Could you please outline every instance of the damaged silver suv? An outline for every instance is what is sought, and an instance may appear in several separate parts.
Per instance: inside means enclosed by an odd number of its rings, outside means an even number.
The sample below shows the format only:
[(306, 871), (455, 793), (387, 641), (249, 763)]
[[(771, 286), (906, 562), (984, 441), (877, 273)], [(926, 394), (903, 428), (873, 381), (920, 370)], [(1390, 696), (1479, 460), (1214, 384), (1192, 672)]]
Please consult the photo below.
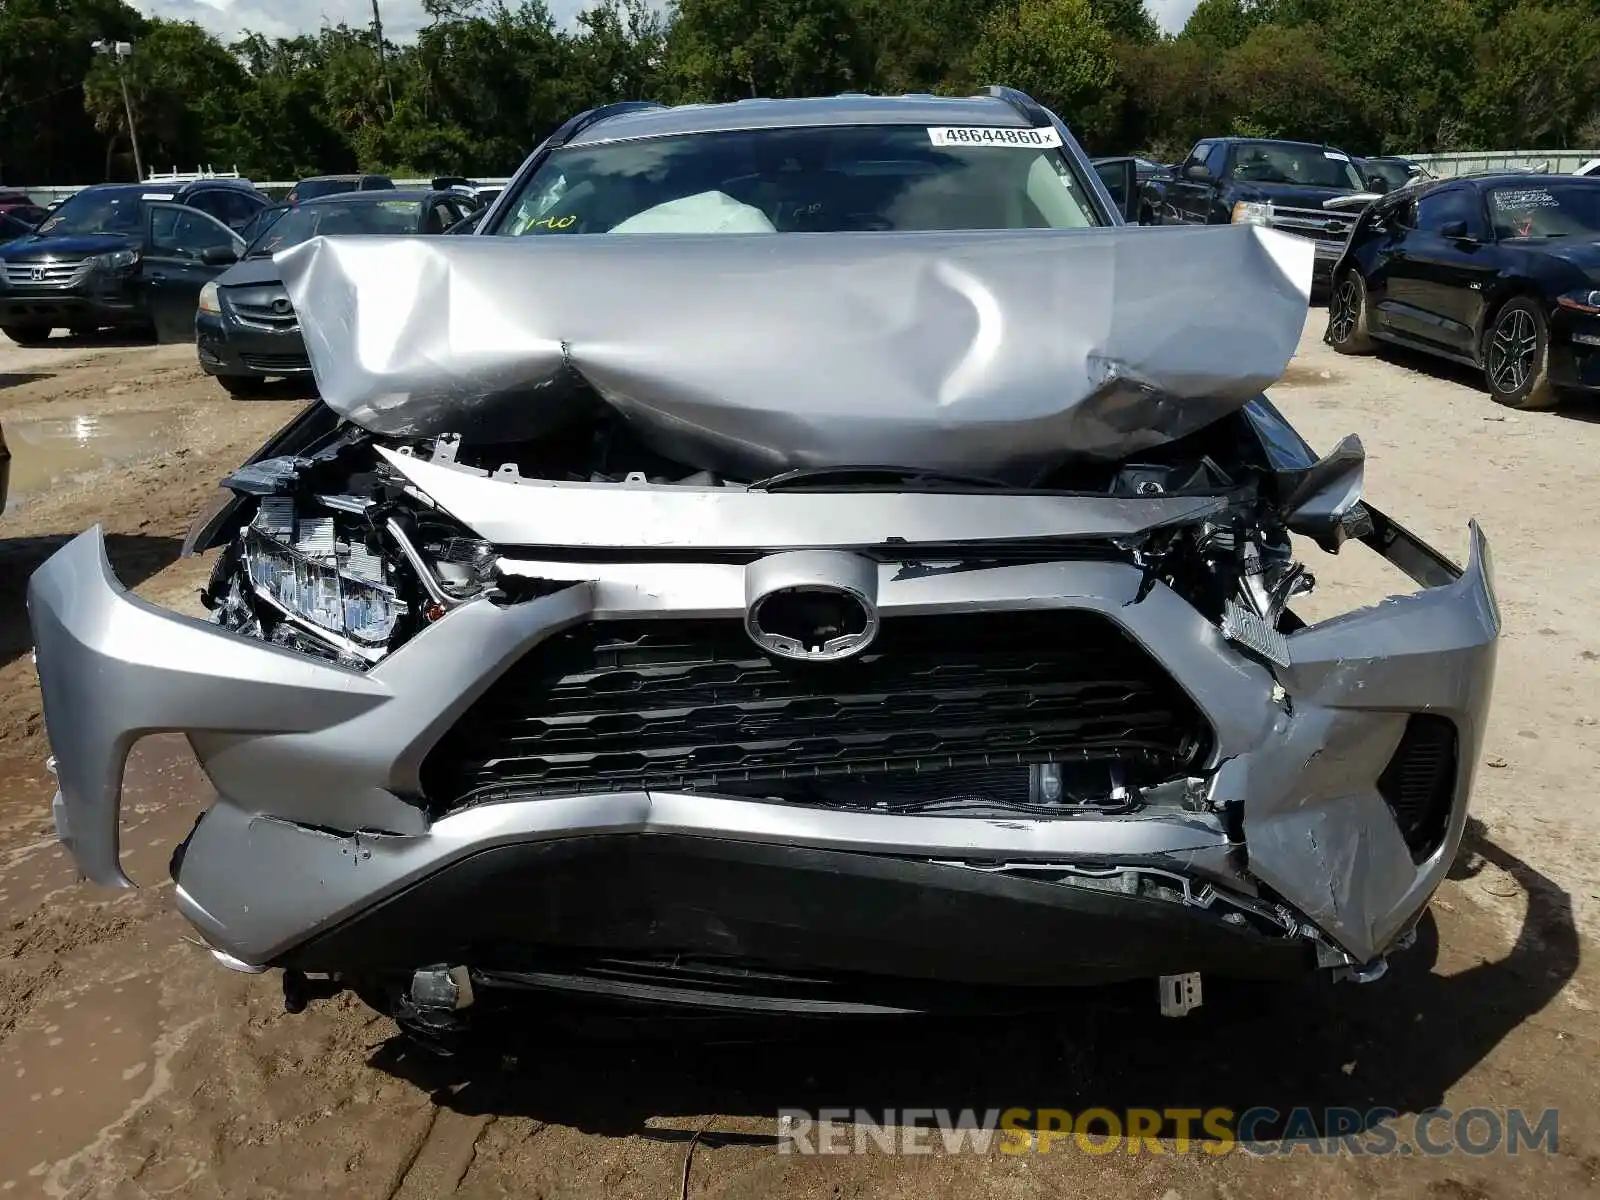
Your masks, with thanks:
[[(1258, 227), (1128, 229), (1061, 121), (1016, 92), (960, 99), (847, 97), (676, 108), (632, 104), (577, 117), (538, 149), (470, 237), (316, 239), (278, 256), (323, 398), (231, 476), (188, 549), (219, 549), (206, 597), (210, 623), (151, 607), (112, 578), (98, 528), (66, 546), (31, 579), (29, 604), (57, 773), (57, 830), (90, 879), (119, 884), (119, 792), (129, 747), (152, 731), (182, 730), (219, 794), (172, 860), (178, 905), (226, 966), (283, 969), (288, 1004), (348, 987), (419, 1032), (443, 1032), (528, 992), (782, 1012), (928, 1010), (952, 1001), (1052, 1007), (1072, 985), (1159, 977), (1172, 1012), (1197, 1001), (1197, 973), (1270, 978), (1322, 969), (1370, 979), (1408, 938), (1459, 845), (1491, 691), (1499, 620), (1483, 536), (1472, 526), (1464, 569), (1430, 549), (1364, 499), (1358, 439), (1319, 459), (1263, 396), (1296, 351), (1313, 267), (1310, 245)], [(1409, 573), (1418, 591), (1314, 625), (1294, 614), (1314, 578), (1295, 557), (1362, 545)]]

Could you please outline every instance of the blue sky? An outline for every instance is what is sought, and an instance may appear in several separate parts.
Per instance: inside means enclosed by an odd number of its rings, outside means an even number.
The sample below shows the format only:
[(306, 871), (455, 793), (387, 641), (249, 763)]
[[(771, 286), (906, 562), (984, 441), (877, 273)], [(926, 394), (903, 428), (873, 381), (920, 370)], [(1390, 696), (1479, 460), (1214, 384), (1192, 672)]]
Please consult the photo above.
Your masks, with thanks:
[[(131, 0), (133, 6), (148, 15), (177, 20), (193, 20), (228, 41), (247, 30), (274, 36), (290, 36), (314, 31), (324, 24), (370, 22), (371, 0)], [(406, 40), (426, 21), (419, 0), (379, 0), (386, 31), (394, 40)], [(1179, 29), (1194, 7), (1197, 0), (1146, 0), (1165, 29)], [(558, 22), (565, 23), (584, 6), (585, 0), (548, 0)]]

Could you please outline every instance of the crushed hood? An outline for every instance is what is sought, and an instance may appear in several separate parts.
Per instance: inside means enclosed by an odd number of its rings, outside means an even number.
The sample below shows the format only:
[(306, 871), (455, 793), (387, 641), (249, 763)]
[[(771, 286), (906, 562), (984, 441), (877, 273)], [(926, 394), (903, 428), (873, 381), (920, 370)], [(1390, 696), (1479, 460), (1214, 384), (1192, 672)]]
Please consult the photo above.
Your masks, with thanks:
[(424, 437), (452, 431), (475, 443), (533, 439), (603, 401), (622, 415), (655, 450), (689, 466), (749, 479), (793, 468), (889, 464), (1018, 480), (1071, 458), (1117, 459), (1186, 435), (1237, 409), (1282, 375), (1305, 324), (1314, 252), (1309, 241), (1253, 226), (995, 232), (422, 238), (317, 238), (275, 256), (296, 311), (322, 399), (336, 412), (377, 434)]

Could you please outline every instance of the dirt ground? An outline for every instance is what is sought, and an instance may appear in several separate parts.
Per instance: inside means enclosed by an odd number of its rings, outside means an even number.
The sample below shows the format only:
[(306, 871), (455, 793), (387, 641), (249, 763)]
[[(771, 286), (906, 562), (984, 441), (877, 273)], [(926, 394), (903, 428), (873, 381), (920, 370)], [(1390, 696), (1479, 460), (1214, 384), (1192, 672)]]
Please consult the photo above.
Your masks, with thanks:
[[(1513, 414), (1492, 405), (1470, 375), (1412, 357), (1338, 358), (1319, 343), (1325, 313), (1313, 308), (1299, 355), (1273, 396), (1317, 447), (1356, 431), (1368, 447), (1368, 495), (1443, 550), (1459, 557), (1472, 514), (1489, 533), (1506, 627), (1493, 717), (1473, 807), (1478, 821), (1417, 942), (1378, 983), (1208, 988), (1205, 1006), (1182, 1020), (1160, 1020), (1148, 991), (1093, 993), (1052, 1021), (904, 1022), (862, 1028), (757, 1030), (594, 1027), (532, 1013), (497, 1062), (447, 1062), (407, 1049), (389, 1022), (344, 999), (285, 1016), (276, 976), (237, 976), (214, 965), (172, 910), (166, 858), (205, 803), (204, 781), (179, 739), (147, 739), (134, 754), (124, 804), (125, 858), (142, 891), (113, 893), (77, 883), (51, 832), (46, 754), (22, 600), (27, 575), (71, 534), (103, 522), (118, 574), (150, 600), (191, 610), (208, 564), (176, 557), (187, 524), (222, 476), (304, 401), (233, 402), (194, 369), (192, 349), (60, 342), (23, 352), (0, 339), (0, 419), (15, 456), (12, 508), (0, 519), (0, 1195), (75, 1197), (617, 1197), (1092, 1196), (1227, 1200), (1293, 1194), (1461, 1199), (1600, 1194), (1600, 983), (1591, 953), (1600, 903), (1594, 780), (1600, 767), (1600, 556), (1600, 404), (1556, 414)], [(778, 1109), (1090, 1107), (1393, 1109), (1398, 1126), (1432, 1106), (1560, 1109), (1555, 1153), (1323, 1155), (1088, 1153), (1066, 1142), (1048, 1153), (806, 1156), (776, 1150)], [(1381, 595), (1387, 569), (1357, 546), (1335, 559), (1308, 551), (1320, 587), (1312, 617)]]

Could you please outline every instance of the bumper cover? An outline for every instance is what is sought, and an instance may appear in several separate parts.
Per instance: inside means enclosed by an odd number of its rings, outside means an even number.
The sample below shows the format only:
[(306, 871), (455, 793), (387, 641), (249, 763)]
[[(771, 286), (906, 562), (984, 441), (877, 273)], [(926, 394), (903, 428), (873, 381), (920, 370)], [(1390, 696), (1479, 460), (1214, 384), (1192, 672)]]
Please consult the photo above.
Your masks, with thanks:
[(231, 317), (199, 314), (196, 320), (197, 355), (200, 366), (207, 374), (256, 377), (308, 375), (311, 369), (299, 327), (269, 330), (245, 326)]
[[(579, 621), (642, 615), (738, 616), (744, 609), (743, 583), (720, 564), (705, 565), (707, 587), (641, 588), (633, 564), (593, 564), (567, 589), (513, 606), (475, 600), (453, 611), (364, 674), (341, 669), (145, 604), (113, 579), (98, 528), (72, 541), (35, 573), (28, 592), (48, 729), (59, 769), (58, 831), (87, 877), (127, 886), (118, 855), (120, 785), (127, 752), (141, 735), (184, 731), (222, 798), (196, 827), (177, 868), (179, 906), (214, 946), (247, 963), (270, 963), (487, 851), (597, 837), (682, 837), (924, 863), (1139, 864), (1248, 891), (1260, 879), (1357, 961), (1379, 956), (1415, 921), (1458, 849), (1491, 689), (1499, 622), (1483, 535), (1473, 525), (1468, 563), (1454, 580), (1310, 627), (1289, 636), (1293, 665), (1274, 674), (1233, 648), (1179, 596), (1158, 584), (1140, 599), (1141, 572), (1119, 563), (1059, 562), (887, 580), (878, 599), (884, 613), (1046, 608), (1093, 610), (1118, 623), (1162, 663), (1211, 721), (1217, 744), (1206, 771), (1213, 812), (1149, 808), (1135, 815), (1003, 820), (849, 812), (730, 797), (643, 792), (501, 801), (430, 821), (420, 801), (419, 767), (431, 746), (498, 676), (541, 640)], [(1457, 726), (1459, 771), (1442, 844), (1416, 863), (1376, 785), (1413, 712), (1443, 715)], [(1240, 811), (1250, 877), (1240, 876), (1223, 810)]]
[(130, 295), (118, 289), (50, 289), (24, 290), (14, 287), (0, 292), (0, 324), (27, 326), (49, 323), (54, 327), (89, 324), (111, 326), (131, 326), (145, 323), (150, 318)]

